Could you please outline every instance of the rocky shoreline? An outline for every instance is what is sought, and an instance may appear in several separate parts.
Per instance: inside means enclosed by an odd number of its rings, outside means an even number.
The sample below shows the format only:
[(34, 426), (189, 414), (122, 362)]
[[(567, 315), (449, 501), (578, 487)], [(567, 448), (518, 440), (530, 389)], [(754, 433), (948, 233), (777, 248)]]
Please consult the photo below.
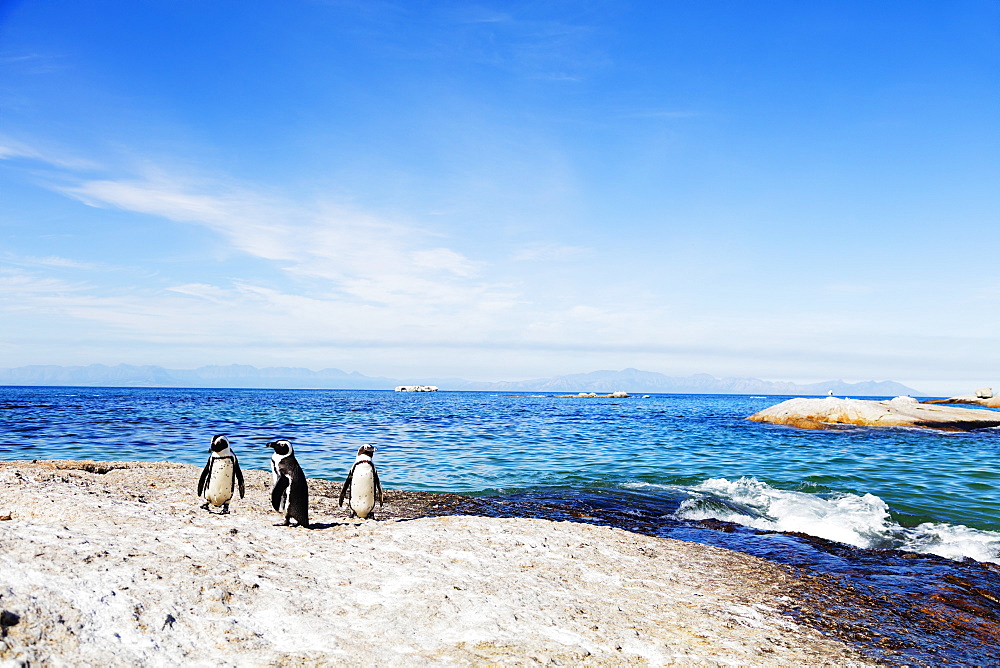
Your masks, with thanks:
[(753, 557), (708, 546), (640, 535), (613, 528), (537, 519), (492, 518), (462, 514), (471, 500), (459, 496), (387, 491), (387, 503), (377, 522), (351, 520), (337, 505), (338, 483), (310, 479), (312, 530), (273, 525), (281, 519), (268, 505), (269, 473), (246, 470), (247, 497), (233, 502), (231, 515), (211, 514), (197, 507), (197, 467), (170, 463), (75, 462), (0, 462), (0, 665), (427, 665), (871, 665), (849, 645), (825, 636), (796, 616), (798, 590), (805, 585), (790, 569)]

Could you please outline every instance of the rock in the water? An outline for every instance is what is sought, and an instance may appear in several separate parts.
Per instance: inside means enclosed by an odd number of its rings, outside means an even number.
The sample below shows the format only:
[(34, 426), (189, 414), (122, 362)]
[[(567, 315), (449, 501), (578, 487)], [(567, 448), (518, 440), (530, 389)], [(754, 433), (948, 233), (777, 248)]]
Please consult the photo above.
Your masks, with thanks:
[(963, 431), (1000, 426), (1000, 412), (947, 406), (921, 404), (911, 397), (897, 397), (891, 400), (864, 400), (827, 397), (823, 398), (799, 398), (788, 400), (754, 414), (746, 419), (774, 424), (786, 425), (810, 429), (825, 429), (840, 425), (856, 425), (890, 427), (920, 427), (944, 430)]
[(1000, 408), (1000, 397), (993, 393), (992, 388), (986, 387), (975, 390), (974, 394), (960, 395), (946, 399), (932, 400), (923, 401), (926, 404), (963, 404), (976, 405), (994, 408)]

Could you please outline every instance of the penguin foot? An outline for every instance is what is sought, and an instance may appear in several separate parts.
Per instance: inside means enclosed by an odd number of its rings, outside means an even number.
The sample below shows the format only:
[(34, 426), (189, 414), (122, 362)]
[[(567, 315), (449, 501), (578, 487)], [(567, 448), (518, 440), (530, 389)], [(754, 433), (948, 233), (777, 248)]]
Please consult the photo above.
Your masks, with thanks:
[(207, 502), (200, 506), (201, 509), (205, 510), (209, 510), (209, 503), (206, 501)]
[(229, 514), (230, 512), (229, 508), (229, 504), (225, 504), (222, 509), (220, 513), (221, 514)]

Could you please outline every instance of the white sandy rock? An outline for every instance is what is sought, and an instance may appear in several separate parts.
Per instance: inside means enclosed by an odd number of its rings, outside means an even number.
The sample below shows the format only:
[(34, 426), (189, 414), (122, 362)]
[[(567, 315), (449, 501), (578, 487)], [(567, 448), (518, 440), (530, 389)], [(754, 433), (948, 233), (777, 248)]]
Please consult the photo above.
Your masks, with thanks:
[(247, 495), (225, 516), (199, 510), (195, 490), (198, 468), (174, 464), (149, 464), (101, 473), (5, 463), (0, 466), (0, 496), (13, 517), (0, 523), (0, 609), (17, 617), (0, 640), (0, 664), (133, 666), (138, 665), (552, 665), (865, 665), (849, 648), (785, 617), (776, 610), (792, 583), (787, 573), (770, 562), (708, 546), (643, 536), (611, 528), (537, 520), (453, 516), (400, 521), (360, 522), (316, 513), (316, 530), (273, 526), (281, 518), (267, 506), (268, 474), (247, 470)]
[(857, 425), (895, 427), (921, 427), (945, 430), (968, 430), (1000, 426), (1000, 412), (949, 406), (921, 404), (911, 397), (899, 397), (889, 400), (864, 400), (827, 397), (823, 398), (801, 398), (791, 399), (751, 415), (749, 420), (813, 429), (824, 429), (836, 425)]

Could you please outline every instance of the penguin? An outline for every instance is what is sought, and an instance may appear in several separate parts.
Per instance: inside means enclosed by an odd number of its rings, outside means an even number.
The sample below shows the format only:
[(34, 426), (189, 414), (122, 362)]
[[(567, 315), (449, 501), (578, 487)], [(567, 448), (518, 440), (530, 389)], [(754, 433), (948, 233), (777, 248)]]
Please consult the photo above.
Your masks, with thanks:
[(351, 510), (351, 517), (357, 516), (363, 519), (368, 518), (376, 502), (383, 506), (383, 492), (377, 472), (372, 460), (372, 456), (376, 449), (374, 445), (366, 444), (359, 448), (356, 459), (342, 488), (339, 500), (339, 506), (343, 506), (345, 498), (349, 498), (349, 506)]
[(233, 496), (235, 484), (238, 483), (240, 498), (245, 496), (244, 478), (237, 459), (231, 448), (227, 437), (223, 435), (214, 435), (210, 447), (210, 456), (201, 474), (198, 485), (198, 495), (206, 500), (201, 509), (209, 510), (209, 504), (222, 508), (221, 514), (229, 514), (229, 504)]
[(299, 526), (309, 528), (308, 511), (308, 487), (305, 475), (295, 457), (291, 443), (285, 439), (280, 439), (265, 444), (275, 450), (271, 458), (271, 467), (273, 482), (271, 497), (272, 506), (277, 511), (285, 510), (284, 526), (288, 526), (293, 518)]

